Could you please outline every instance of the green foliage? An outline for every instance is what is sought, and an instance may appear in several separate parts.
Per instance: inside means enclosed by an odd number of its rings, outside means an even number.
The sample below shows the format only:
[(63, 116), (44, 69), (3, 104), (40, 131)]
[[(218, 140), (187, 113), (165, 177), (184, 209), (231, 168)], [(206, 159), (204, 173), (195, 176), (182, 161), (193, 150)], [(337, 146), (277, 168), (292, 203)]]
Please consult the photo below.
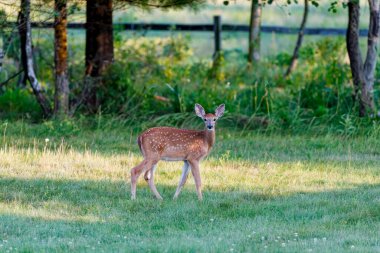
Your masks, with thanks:
[(0, 94), (0, 112), (3, 116), (12, 118), (17, 117), (22, 113), (25, 117), (30, 118), (39, 118), (41, 114), (41, 110), (40, 107), (33, 96), (28, 90), (24, 89), (14, 88), (16, 89), (8, 89), (4, 92)]
[(109, 70), (106, 76), (104, 88), (100, 95), (105, 112), (116, 112), (127, 115), (134, 113), (140, 113), (149, 114), (151, 113), (160, 114), (168, 112), (179, 112), (184, 111), (182, 100), (184, 83), (188, 83), (191, 69), (191, 65), (185, 65), (182, 62), (187, 60), (192, 54), (187, 42), (189, 38), (180, 37), (171, 37), (167, 39), (153, 40), (142, 38), (135, 39), (121, 45), (116, 52), (117, 61)]
[(7, 12), (6, 14), (5, 10), (0, 10), (0, 22), (2, 23), (7, 21)]
[(341, 121), (339, 122), (341, 126), (341, 128), (338, 132), (344, 136), (353, 136), (357, 131), (358, 130), (355, 123), (353, 119), (350, 115), (342, 115)]
[[(211, 111), (220, 103), (227, 103), (227, 114), (223, 124), (230, 127), (237, 126), (244, 129), (257, 128), (277, 129), (282, 128), (298, 131), (306, 126), (310, 127), (331, 123), (341, 126), (342, 115), (352, 115), (356, 113), (353, 101), (349, 65), (346, 58), (345, 43), (340, 39), (324, 39), (314, 43), (307, 44), (302, 48), (297, 69), (289, 78), (284, 79), (283, 72), (290, 60), (290, 54), (279, 54), (272, 58), (262, 60), (260, 64), (251, 68), (241, 61), (244, 57), (241, 52), (224, 52), (223, 57), (223, 66), (218, 69), (218, 77), (211, 75), (215, 66), (211, 61), (195, 61), (187, 44), (189, 38), (171, 37), (169, 39), (155, 40), (140, 38), (124, 43), (117, 55), (117, 63), (110, 69), (106, 78), (106, 88), (102, 91), (104, 113), (116, 113), (127, 119), (131, 119), (149, 117), (151, 125), (170, 125), (183, 126), (183, 122), (190, 122), (194, 103), (200, 103), (205, 106), (206, 110)], [(347, 131), (343, 130), (342, 135), (347, 135)], [(177, 113), (185, 113), (182, 118)]]
[[(264, 59), (257, 66), (248, 66), (244, 60), (246, 55), (240, 51), (225, 51), (216, 76), (212, 74), (216, 67), (211, 60), (200, 60), (194, 57), (189, 44), (192, 38), (174, 35), (164, 38), (149, 38), (137, 36), (124, 40), (121, 31), (116, 31), (115, 61), (107, 71), (103, 81), (103, 86), (99, 87), (98, 94), (101, 106), (100, 113), (101, 117), (111, 118), (116, 116), (130, 125), (134, 122), (147, 122), (146, 127), (156, 125), (170, 125), (192, 127), (200, 127), (193, 116), (194, 103), (201, 103), (208, 111), (212, 111), (221, 103), (227, 104), (227, 113), (220, 123), (226, 127), (238, 127), (244, 129), (261, 129), (265, 131), (286, 130), (301, 131), (306, 127), (310, 129), (324, 129), (329, 132), (330, 127), (341, 129), (343, 115), (353, 116), (357, 113), (353, 101), (353, 93), (349, 65), (346, 57), (345, 42), (341, 39), (324, 39), (317, 42), (305, 44), (301, 49), (297, 68), (288, 79), (283, 77), (290, 60), (290, 54), (283, 53)], [(53, 98), (53, 73), (51, 65), (53, 61), (51, 34), (48, 34), (35, 45), (37, 73), (43, 86), (51, 98)], [(72, 43), (69, 49), (70, 55), (69, 74), (72, 97), (80, 95), (83, 88), (83, 45)], [(16, 79), (5, 88), (7, 92), (17, 89)], [(30, 107), (19, 107), (17, 113), (30, 113)], [(379, 89), (375, 86), (375, 98), (379, 98)], [(12, 98), (8, 96), (2, 96), (3, 103)], [(18, 96), (31, 95), (28, 90)], [(352, 124), (361, 124), (356, 119)]]
[(343, 40), (337, 40), (325, 39), (315, 43), (311, 43), (304, 46), (300, 53), (300, 60), (301, 64), (298, 65), (297, 70), (287, 81), (289, 88), (290, 95), (293, 99), (292, 104), (293, 110), (297, 110), (301, 115), (296, 115), (308, 119), (329, 118), (334, 116), (351, 112), (353, 106), (352, 95), (353, 90), (350, 81), (350, 71), (348, 62), (345, 59), (346, 53), (345, 48), (345, 44)]
[(60, 119), (62, 120), (57, 120), (47, 121), (42, 124), (43, 129), (43, 134), (57, 136), (66, 137), (77, 134), (81, 131), (79, 126), (80, 122), (68, 119)]

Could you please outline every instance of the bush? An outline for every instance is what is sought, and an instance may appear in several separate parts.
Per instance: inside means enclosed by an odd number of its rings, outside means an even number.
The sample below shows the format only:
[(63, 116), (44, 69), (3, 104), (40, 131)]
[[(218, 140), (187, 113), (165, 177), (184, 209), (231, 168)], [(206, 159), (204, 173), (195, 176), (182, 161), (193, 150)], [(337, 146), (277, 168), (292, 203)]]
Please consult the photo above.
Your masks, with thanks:
[(172, 37), (168, 39), (155, 39), (140, 38), (132, 40), (119, 47), (116, 55), (117, 61), (108, 71), (105, 87), (101, 94), (104, 111), (108, 113), (117, 113), (129, 117), (138, 115), (154, 117), (166, 114), (172, 114), (174, 118), (183, 119), (174, 115), (180, 112), (192, 112), (194, 103), (201, 103), (208, 110), (213, 110), (219, 103), (226, 103), (230, 123), (234, 122), (233, 114), (235, 118), (235, 124), (246, 127), (254, 122), (264, 122), (263, 126), (268, 126), (268, 122), (277, 127), (301, 127), (306, 124), (317, 124), (334, 119), (338, 125), (341, 120), (341, 115), (351, 114), (353, 109), (352, 92), (352, 85), (350, 81), (350, 71), (346, 56), (345, 42), (339, 39), (326, 39), (305, 45), (301, 50), (298, 67), (290, 77), (285, 79), (283, 74), (289, 62), (290, 56), (286, 54), (280, 54), (272, 58), (262, 60), (259, 65), (250, 68), (245, 62), (243, 53), (235, 51), (225, 52), (223, 65), (220, 70), (223, 78), (214, 78), (209, 74), (212, 67), (212, 61), (195, 61), (188, 46), (188, 38), (178, 37)]
[(19, 117), (21, 113), (24, 116), (28, 118), (33, 118), (35, 119), (41, 117), (41, 109), (34, 97), (27, 89), (22, 89), (16, 88), (14, 89), (8, 89), (4, 92), (0, 94), (0, 112), (2, 115), (2, 117), (12, 118)]
[[(134, 37), (124, 41), (120, 38), (115, 41), (115, 61), (106, 72), (102, 86), (98, 91), (102, 115), (106, 114), (110, 117), (116, 116), (124, 121), (136, 122), (137, 120), (157, 124), (167, 124), (181, 126), (185, 124), (198, 124), (193, 118), (193, 108), (195, 103), (201, 103), (207, 111), (213, 111), (220, 103), (227, 103), (227, 113), (223, 125), (246, 129), (258, 128), (302, 130), (306, 127), (326, 125), (331, 122), (340, 127), (351, 115), (356, 114), (352, 98), (353, 91), (349, 66), (344, 41), (340, 39), (324, 39), (317, 42), (306, 44), (301, 49), (299, 62), (297, 67), (290, 77), (283, 78), (291, 55), (283, 53), (263, 60), (252, 67), (246, 64), (244, 53), (237, 50), (223, 51), (223, 60), (219, 67), (217, 76), (213, 75), (213, 65), (211, 60), (200, 60), (194, 57), (189, 45), (190, 37), (172, 36), (168, 38), (156, 38)], [(29, 91), (20, 89), (14, 83), (7, 86), (6, 92), (0, 97), (2, 112), (20, 113), (36, 117), (41, 111)], [(79, 52), (83, 52), (83, 47), (76, 45), (70, 48), (71, 55), (74, 59), (69, 71), (72, 94), (80, 94), (83, 84), (83, 62), (79, 58)], [(37, 57), (39, 70), (49, 69), (47, 65), (53, 57), (49, 50), (43, 50), (47, 41), (38, 44), (40, 57)], [(53, 77), (51, 69), (43, 74), (43, 84), (49, 96), (53, 99)], [(376, 88), (375, 97), (380, 96)], [(360, 122), (352, 119), (353, 124)], [(342, 131), (347, 135), (347, 130)]]

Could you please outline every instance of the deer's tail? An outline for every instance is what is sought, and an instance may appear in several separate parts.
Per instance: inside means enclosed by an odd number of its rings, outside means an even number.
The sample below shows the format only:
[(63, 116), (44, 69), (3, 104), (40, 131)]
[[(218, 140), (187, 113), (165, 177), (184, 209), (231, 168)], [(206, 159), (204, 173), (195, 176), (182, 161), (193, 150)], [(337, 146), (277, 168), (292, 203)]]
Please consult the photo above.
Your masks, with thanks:
[(143, 156), (145, 156), (144, 152), (142, 148), (142, 136), (140, 135), (137, 139), (137, 143), (141, 152)]

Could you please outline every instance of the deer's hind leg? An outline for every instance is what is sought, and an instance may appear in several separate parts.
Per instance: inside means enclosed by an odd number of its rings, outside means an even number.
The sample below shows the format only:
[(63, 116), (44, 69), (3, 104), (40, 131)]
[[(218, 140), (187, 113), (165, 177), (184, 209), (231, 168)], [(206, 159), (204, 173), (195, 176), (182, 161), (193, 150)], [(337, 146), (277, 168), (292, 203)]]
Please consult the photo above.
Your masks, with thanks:
[(145, 171), (152, 168), (154, 161), (146, 159), (144, 159), (140, 164), (133, 168), (132, 167), (131, 174), (131, 199), (135, 199), (136, 197), (136, 187), (137, 181), (140, 175)]
[(161, 195), (159, 193), (154, 183), (154, 174), (157, 167), (157, 165), (158, 161), (156, 161), (151, 167), (150, 169), (146, 171), (144, 177), (145, 179), (148, 183), (152, 192), (153, 192), (156, 198), (161, 200), (163, 199)]
[(136, 186), (137, 180), (145, 166), (147, 161), (144, 159), (142, 162), (133, 168), (132, 167), (131, 174), (131, 199), (135, 199), (136, 197)]

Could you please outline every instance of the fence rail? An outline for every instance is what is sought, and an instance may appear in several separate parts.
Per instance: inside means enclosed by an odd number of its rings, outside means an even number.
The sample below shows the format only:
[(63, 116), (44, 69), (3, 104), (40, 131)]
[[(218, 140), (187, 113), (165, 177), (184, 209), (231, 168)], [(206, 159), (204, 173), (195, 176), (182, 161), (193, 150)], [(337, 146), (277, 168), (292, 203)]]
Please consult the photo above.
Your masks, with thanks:
[[(222, 41), (221, 32), (249, 32), (249, 26), (245, 25), (223, 24), (220, 16), (214, 16), (213, 23), (211, 24), (181, 24), (159, 23), (113, 23), (114, 29), (134, 31), (178, 31), (201, 32), (214, 32), (214, 56), (221, 50), (221, 43)], [(342, 36), (346, 34), (346, 29), (340, 28), (305, 28), (304, 33), (306, 35), (335, 36)], [(299, 29), (298, 28), (279, 26), (261, 26), (261, 32), (266, 33), (291, 34), (297, 34)], [(32, 28), (52, 28), (55, 24), (51, 22), (45, 22), (41, 23), (37, 22), (32, 22)], [(68, 29), (86, 29), (87, 23), (68, 23)], [(360, 29), (359, 35), (363, 37), (368, 35), (368, 29)], [(8, 26), (12, 26), (14, 27), (18, 24), (12, 23), (8, 23)]]
[[(147, 23), (114, 23), (113, 27), (123, 30), (139, 31), (141, 30), (164, 31), (177, 31), (210, 32), (214, 32), (214, 24), (181, 24)], [(304, 34), (307, 35), (335, 36), (341, 36), (346, 34), (346, 29), (342, 28), (305, 28)], [(279, 26), (262, 26), (261, 31), (265, 33), (293, 34), (298, 34), (298, 28)], [(222, 24), (221, 27), (221, 31), (232, 32), (249, 32), (249, 26), (245, 25)], [(32, 22), (32, 28), (53, 28), (54, 23), (50, 22), (40, 23), (36, 22)], [(69, 29), (86, 29), (86, 23), (69, 23), (68, 26)], [(368, 33), (368, 29), (360, 29), (360, 36), (367, 36)]]

